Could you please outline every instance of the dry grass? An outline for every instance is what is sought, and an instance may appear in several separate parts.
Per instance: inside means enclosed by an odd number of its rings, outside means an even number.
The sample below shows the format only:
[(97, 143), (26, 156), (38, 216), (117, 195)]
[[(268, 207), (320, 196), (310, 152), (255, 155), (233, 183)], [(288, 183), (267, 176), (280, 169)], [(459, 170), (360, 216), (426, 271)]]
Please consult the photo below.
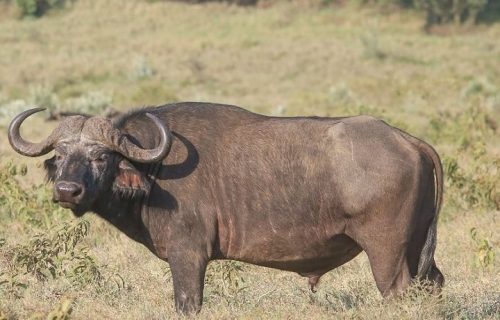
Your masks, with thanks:
[[(21, 99), (19, 109), (30, 103), (47, 105), (53, 108), (99, 110), (109, 105), (119, 109), (179, 100), (198, 100), (236, 104), (265, 114), (286, 115), (306, 114), (329, 115), (372, 113), (401, 126), (433, 143), (444, 158), (457, 160), (459, 168), (447, 181), (448, 192), (440, 225), (436, 259), (447, 280), (442, 297), (429, 297), (413, 289), (402, 299), (383, 300), (376, 289), (365, 255), (323, 277), (318, 293), (313, 294), (308, 291), (305, 279), (295, 274), (240, 264), (212, 263), (200, 319), (242, 318), (299, 319), (307, 318), (400, 319), (498, 319), (500, 312), (500, 273), (494, 255), (498, 256), (499, 170), (491, 165), (500, 155), (498, 131), (493, 129), (500, 119), (500, 26), (494, 25), (444, 37), (424, 35), (421, 31), (421, 17), (399, 12), (385, 13), (348, 7), (342, 9), (321, 7), (313, 2), (277, 3), (269, 7), (243, 8), (221, 4), (189, 5), (167, 2), (87, 0), (78, 2), (70, 9), (36, 20), (18, 20), (5, 13), (0, 15), (0, 125), (5, 125), (14, 109), (12, 100)], [(46, 187), (30, 186), (42, 182), (40, 159), (21, 158), (13, 154), (4, 135), (0, 135), (1, 183), (0, 208), (0, 308), (7, 318), (46, 317), (51, 311), (63, 317), (71, 305), (73, 318), (140, 319), (168, 319), (174, 317), (172, 285), (167, 265), (92, 215), (88, 216), (90, 232), (75, 249), (78, 253), (87, 248), (103, 278), (102, 282), (74, 283), (64, 276), (42, 281), (17, 269), (12, 262), (12, 252), (31, 241), (36, 233), (49, 235), (65, 221), (74, 221), (70, 213), (49, 205)], [(24, 129), (32, 139), (45, 134), (54, 124), (45, 124), (40, 117)], [(10, 159), (28, 164), (29, 176), (13, 177), (4, 166)], [(27, 198), (22, 198), (19, 190), (29, 190)], [(472, 227), (478, 231), (474, 239), (471, 234)]]

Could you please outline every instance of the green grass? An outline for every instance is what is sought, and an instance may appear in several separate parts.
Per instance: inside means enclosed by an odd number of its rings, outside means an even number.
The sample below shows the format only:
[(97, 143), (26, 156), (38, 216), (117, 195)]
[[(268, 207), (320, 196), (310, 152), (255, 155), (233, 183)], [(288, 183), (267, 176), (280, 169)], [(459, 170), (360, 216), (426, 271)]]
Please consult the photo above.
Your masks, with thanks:
[[(354, 7), (324, 7), (315, 2), (279, 2), (252, 9), (216, 3), (197, 5), (167, 2), (89, 0), (76, 2), (70, 9), (51, 12), (43, 18), (19, 20), (7, 11), (0, 15), (0, 128), (4, 131), (13, 114), (35, 103), (56, 110), (78, 110), (100, 114), (110, 107), (121, 110), (142, 105), (191, 100), (236, 104), (264, 114), (337, 116), (364, 113), (376, 115), (434, 144), (444, 161), (446, 170), (445, 202), (438, 230), (437, 262), (447, 280), (441, 297), (430, 297), (412, 288), (403, 298), (384, 300), (377, 292), (365, 254), (322, 277), (318, 293), (309, 293), (306, 279), (295, 274), (231, 262), (214, 262), (209, 269), (201, 319), (254, 318), (283, 319), (325, 318), (356, 319), (498, 319), (500, 313), (499, 231), (500, 188), (499, 149), (500, 93), (500, 25), (482, 26), (466, 30), (449, 28), (446, 37), (422, 33), (422, 15), (412, 12), (382, 12)], [(43, 184), (42, 159), (22, 158), (11, 151), (5, 134), (0, 134), (0, 317), (17, 319), (57, 317), (123, 319), (169, 319), (175, 316), (169, 266), (93, 215), (86, 215), (90, 228), (72, 245), (78, 221), (69, 212), (50, 203), (50, 186)], [(23, 129), (26, 136), (34, 140), (47, 134), (55, 124), (45, 122), (40, 114)], [(39, 269), (46, 277), (37, 275), (32, 258), (39, 257)], [(73, 249), (65, 253), (60, 239)], [(53, 260), (55, 276), (47, 271)]]

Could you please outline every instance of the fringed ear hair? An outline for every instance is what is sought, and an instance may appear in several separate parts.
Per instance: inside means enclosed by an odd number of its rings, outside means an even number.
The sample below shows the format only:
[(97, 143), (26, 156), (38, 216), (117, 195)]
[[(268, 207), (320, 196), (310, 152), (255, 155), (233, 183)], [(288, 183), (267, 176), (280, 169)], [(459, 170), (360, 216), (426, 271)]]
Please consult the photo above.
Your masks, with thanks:
[(53, 156), (53, 157), (44, 161), (44, 168), (46, 172), (46, 176), (47, 180), (52, 182), (56, 179), (55, 178), (57, 167), (55, 164), (55, 156)]
[(118, 167), (118, 171), (113, 184), (113, 192), (117, 194), (123, 198), (134, 198), (148, 193), (150, 189), (150, 184), (145, 176), (139, 171), (126, 159), (122, 159), (119, 163)]

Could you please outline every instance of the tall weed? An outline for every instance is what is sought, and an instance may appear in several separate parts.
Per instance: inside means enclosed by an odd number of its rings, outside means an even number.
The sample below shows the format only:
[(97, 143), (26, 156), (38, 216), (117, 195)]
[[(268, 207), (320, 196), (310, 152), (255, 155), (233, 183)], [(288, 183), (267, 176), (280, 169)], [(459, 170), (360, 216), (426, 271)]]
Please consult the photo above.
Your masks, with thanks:
[(242, 263), (234, 261), (215, 261), (210, 264), (207, 271), (205, 279), (205, 283), (209, 289), (210, 295), (224, 299), (228, 304), (232, 304), (240, 302), (238, 298), (244, 291), (247, 288), (245, 284), (245, 279), (243, 275), (245, 270), (245, 265)]
[(22, 16), (39, 17), (43, 15), (50, 10), (55, 9), (59, 9), (63, 8), (66, 4), (70, 3), (75, 0), (16, 0), (16, 3), (20, 11)]
[(28, 170), (26, 165), (16, 165), (12, 163), (8, 163), (0, 167), (0, 218), (4, 219), (9, 218), (24, 222), (26, 227), (34, 226), (48, 228), (52, 226), (55, 220), (59, 220), (63, 215), (63, 209), (52, 202), (49, 190), (43, 184), (31, 187), (27, 189), (22, 187), (15, 176), (23, 176), (27, 174)]
[(495, 258), (495, 253), (489, 239), (486, 237), (481, 236), (477, 228), (471, 228), (470, 232), (471, 238), (474, 244), (475, 248), (475, 266), (483, 268), (490, 268), (493, 266)]
[[(95, 268), (93, 259), (87, 259), (88, 255), (87, 250), (75, 250), (76, 247), (88, 233), (89, 223), (83, 220), (74, 225), (70, 225), (65, 223), (51, 234), (41, 233), (34, 235), (28, 243), (17, 246), (11, 250), (13, 266), (19, 271), (35, 275), (38, 280), (43, 280), (54, 279), (63, 276), (68, 277), (72, 280), (82, 274), (85, 274), (86, 269), (90, 269), (95, 271), (95, 275), (87, 280), (101, 279), (99, 271)], [(87, 261), (90, 265), (84, 267), (82, 273), (81, 261)]]
[(452, 207), (466, 210), (474, 208), (500, 209), (500, 158), (489, 150), (489, 142), (494, 139), (496, 129), (490, 116), (482, 106), (474, 104), (467, 107), (464, 111), (453, 113), (448, 111), (439, 114), (430, 120), (430, 130), (428, 134), (432, 140), (442, 144), (447, 144), (455, 148), (448, 150), (443, 160), (447, 188), (446, 195), (448, 203)]

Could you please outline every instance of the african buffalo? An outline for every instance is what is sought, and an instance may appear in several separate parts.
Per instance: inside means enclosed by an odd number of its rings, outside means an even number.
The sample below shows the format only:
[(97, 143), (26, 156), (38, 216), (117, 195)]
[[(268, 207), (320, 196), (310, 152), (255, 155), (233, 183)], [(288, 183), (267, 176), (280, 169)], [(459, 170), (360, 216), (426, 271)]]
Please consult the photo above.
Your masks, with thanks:
[(113, 119), (78, 115), (64, 118), (48, 138), (39, 143), (28, 142), (20, 136), (19, 129), (25, 119), (43, 108), (27, 110), (14, 118), (9, 127), (9, 141), (16, 152), (28, 156), (41, 156), (55, 149), (55, 155), (44, 163), (49, 179), (54, 182), (53, 199), (79, 216), (92, 210), (171, 265), (177, 312), (195, 312), (201, 309), (205, 272), (208, 261), (216, 259), (231, 259), (298, 273), (308, 278), (312, 288), (323, 274), (351, 260), (363, 250), (367, 254), (377, 286), (383, 296), (400, 293), (414, 280), (427, 280), (437, 289), (443, 284), (444, 277), (435, 265), (436, 227), (443, 191), (443, 174), (439, 156), (430, 145), (373, 117), (365, 116), (331, 118), (309, 117), (272, 117), (256, 114), (234, 106), (203, 103), (179, 103), (137, 110)]

